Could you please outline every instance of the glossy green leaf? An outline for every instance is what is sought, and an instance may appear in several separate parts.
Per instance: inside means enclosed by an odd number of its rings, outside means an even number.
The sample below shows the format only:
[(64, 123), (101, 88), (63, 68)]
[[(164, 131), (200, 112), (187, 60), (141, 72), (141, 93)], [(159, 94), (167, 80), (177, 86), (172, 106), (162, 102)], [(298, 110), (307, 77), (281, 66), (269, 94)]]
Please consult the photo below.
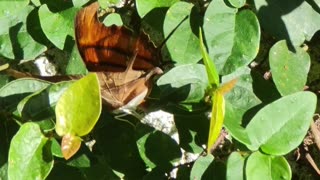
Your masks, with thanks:
[(294, 45), (299, 46), (306, 40), (310, 40), (315, 33), (320, 29), (320, 16), (319, 12), (310, 5), (308, 1), (294, 0), (255, 0), (254, 2), (256, 7), (258, 16), (260, 20), (261, 25), (264, 30), (269, 33), (276, 37), (280, 40), (285, 39), (289, 42)]
[(220, 91), (216, 90), (213, 94), (213, 100), (211, 116), (209, 131), (208, 141), (207, 146), (207, 153), (210, 154), (211, 149), (219, 136), (221, 131), (224, 119), (225, 111), (225, 101), (223, 95)]
[(67, 134), (70, 134), (78, 136), (83, 136), (89, 133), (92, 129), (96, 123), (100, 115), (102, 106), (101, 101), (100, 88), (97, 76), (95, 73), (91, 73), (79, 80), (72, 84), (62, 95), (58, 101), (55, 109), (56, 115), (56, 131), (58, 135), (63, 136)]
[(31, 180), (36, 179), (45, 179), (50, 172), (53, 166), (53, 160), (48, 139), (42, 134), (40, 129), (38, 125), (34, 123), (24, 123), (20, 128), (16, 135), (12, 139), (9, 152), (8, 167), (8, 179), (29, 179)]
[(228, 0), (229, 3), (234, 7), (239, 8), (245, 5), (246, 1), (244, 0)]
[(75, 8), (70, 8), (66, 10), (59, 12), (54, 13), (52, 12), (48, 9), (47, 5), (42, 5), (39, 10), (39, 15), (41, 27), (47, 37), (54, 45), (60, 49), (64, 49), (65, 41), (68, 35), (69, 36), (74, 37), (74, 20), (75, 14), (78, 10)]
[(208, 81), (204, 66), (199, 64), (190, 64), (186, 65), (178, 66), (172, 69), (163, 75), (158, 79), (157, 84), (160, 88), (162, 93), (161, 96), (164, 97), (170, 97), (170, 101), (181, 101), (187, 103), (194, 102), (198, 102), (203, 99), (208, 83)]
[(192, 168), (190, 175), (190, 179), (202, 179), (202, 177), (205, 172), (213, 162), (214, 161), (214, 157), (210, 154), (206, 155), (208, 156), (200, 156), (195, 162)]
[(303, 91), (305, 85), (307, 81), (308, 74), (310, 67), (310, 58), (307, 52), (306, 52), (300, 47), (295, 48), (295, 53), (290, 51), (287, 46), (286, 41), (278, 41), (270, 50), (269, 57), (270, 66), (272, 74), (273, 80), (278, 90), (282, 96), (288, 95), (296, 92)]
[(229, 74), (233, 72), (240, 67), (247, 65), (255, 58), (257, 54), (259, 49), (260, 39), (260, 29), (259, 22), (256, 16), (252, 11), (248, 10), (244, 10), (236, 14), (234, 34), (235, 33), (234, 39), (234, 43), (232, 49), (231, 54), (224, 63), (223, 68), (220, 74)]
[(178, 0), (168, 0), (154, 1), (136, 0), (136, 6), (139, 16), (142, 18), (149, 12), (153, 9), (163, 7), (169, 7), (174, 4), (174, 3), (180, 1)]
[(210, 2), (210, 3), (206, 11), (204, 18), (203, 28), (206, 42), (208, 47), (209, 55), (214, 62), (219, 73), (222, 70), (226, 61), (231, 54), (234, 43), (235, 33), (235, 27), (236, 15), (237, 9), (227, 6), (223, 0), (214, 0)]
[(249, 156), (249, 157), (246, 163), (245, 174), (246, 172), (246, 179), (249, 180), (257, 180), (255, 179), (264, 180), (290, 180), (291, 178), (291, 170), (289, 165), (285, 158), (281, 156), (276, 156), (264, 155), (258, 151), (253, 153)]
[(246, 130), (249, 136), (251, 144), (246, 146), (252, 150), (256, 150), (260, 147), (263, 152), (274, 155), (283, 155), (288, 153), (297, 147), (302, 141), (307, 132), (315, 110), (317, 102), (317, 98), (316, 95), (310, 92), (299, 92), (294, 94), (286, 96), (266, 106), (257, 113), (246, 127)]
[(234, 152), (230, 154), (227, 161), (227, 179), (230, 180), (244, 180), (244, 174), (243, 176), (244, 170), (245, 159), (241, 156), (242, 155), (238, 152)]
[(214, 89), (218, 87), (219, 87), (220, 83), (219, 75), (216, 68), (214, 63), (213, 62), (210, 58), (204, 45), (203, 40), (202, 34), (202, 30), (200, 29), (199, 33), (200, 43), (200, 47), (204, 64), (205, 64), (207, 75), (209, 82), (209, 87)]
[(199, 40), (192, 30), (191, 26), (192, 26), (190, 18), (195, 15), (191, 13), (193, 7), (193, 3), (181, 2), (178, 2), (171, 6), (167, 12), (164, 22), (163, 27), (165, 38), (168, 38), (166, 42), (166, 47), (170, 54), (172, 60), (178, 65), (191, 63), (195, 63), (199, 61), (201, 57), (199, 46)]

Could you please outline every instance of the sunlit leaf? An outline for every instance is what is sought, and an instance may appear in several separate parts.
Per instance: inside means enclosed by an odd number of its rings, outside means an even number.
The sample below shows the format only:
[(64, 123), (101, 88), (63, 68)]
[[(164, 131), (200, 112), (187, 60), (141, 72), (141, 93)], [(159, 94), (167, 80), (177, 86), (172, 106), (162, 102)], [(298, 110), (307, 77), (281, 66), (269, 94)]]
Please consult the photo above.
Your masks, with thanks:
[(303, 91), (304, 87), (306, 84), (311, 62), (308, 53), (299, 47), (295, 47), (295, 52), (292, 52), (288, 49), (286, 41), (283, 40), (276, 43), (270, 50), (269, 55), (269, 59), (273, 80), (278, 90), (282, 96), (288, 95), (296, 92)]
[(81, 143), (80, 136), (83, 136), (89, 133), (95, 125), (100, 115), (102, 106), (101, 101), (100, 88), (96, 73), (91, 73), (79, 80), (74, 83), (63, 93), (58, 102), (56, 106), (56, 131), (58, 135), (63, 136), (63, 141), (61, 147), (63, 155), (67, 159), (71, 157), (79, 148)]
[(138, 13), (142, 19), (148, 12), (155, 8), (165, 7), (169, 7), (176, 2), (180, 0), (169, 0), (153, 1), (137, 0), (136, 3), (136, 5)]
[(225, 108), (225, 101), (223, 95), (220, 91), (216, 90), (218, 91), (214, 91), (213, 98), (213, 102), (211, 116), (209, 134), (207, 146), (207, 151), (209, 155), (211, 149), (219, 136), (222, 128), (224, 118)]
[(286, 180), (290, 180), (292, 175), (291, 174), (291, 170), (290, 166), (284, 157), (280, 156), (272, 156), (263, 154), (258, 151), (256, 151), (250, 155), (246, 163), (245, 173), (246, 175), (245, 176), (247, 180), (257, 180), (255, 179), (264, 180), (277, 180), (281, 179)]
[(67, 134), (63, 136), (61, 144), (61, 150), (64, 158), (67, 160), (75, 154), (79, 149), (81, 145), (81, 138), (80, 138), (77, 136), (71, 134)]
[(316, 95), (310, 92), (298, 92), (281, 98), (274, 102), (269, 104), (263, 108), (255, 115), (247, 126), (246, 130), (249, 136), (251, 144), (247, 145), (249, 149), (254, 150), (258, 150), (260, 147), (263, 152), (274, 155), (283, 155), (288, 153), (297, 147), (302, 141), (306, 134), (313, 116), (316, 107), (317, 101)]
[(47, 177), (53, 166), (53, 160), (52, 155), (50, 149), (50, 145), (48, 142), (48, 138), (43, 135), (38, 125), (34, 123), (24, 123), (20, 128), (16, 135), (12, 139), (9, 152), (8, 178), (11, 179), (44, 179)]
[(206, 70), (210, 85), (210, 87), (215, 88), (217, 88), (218, 87), (220, 83), (219, 82), (219, 76), (216, 68), (214, 63), (213, 62), (210, 58), (204, 45), (203, 40), (202, 34), (202, 30), (200, 29), (199, 33), (200, 43), (200, 47), (203, 58), (204, 63), (206, 68)]

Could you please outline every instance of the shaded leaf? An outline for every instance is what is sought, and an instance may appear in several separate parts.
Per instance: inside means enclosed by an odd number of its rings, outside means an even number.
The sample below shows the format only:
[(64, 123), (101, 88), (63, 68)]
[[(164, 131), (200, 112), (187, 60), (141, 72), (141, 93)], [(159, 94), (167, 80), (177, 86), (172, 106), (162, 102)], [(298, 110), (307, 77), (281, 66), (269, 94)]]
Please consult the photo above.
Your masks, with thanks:
[(198, 102), (203, 99), (208, 83), (207, 77), (204, 66), (199, 64), (191, 64), (187, 65), (178, 66), (172, 69), (163, 75), (158, 79), (157, 84), (160, 88), (162, 93), (161, 96), (164, 97), (170, 97), (170, 101), (180, 101), (185, 103)]
[(206, 155), (208, 156), (200, 156), (195, 162), (192, 168), (190, 175), (190, 179), (202, 179), (202, 177), (205, 172), (213, 162), (214, 158), (211, 154)]
[(294, 45), (298, 46), (302, 44), (306, 40), (310, 40), (316, 31), (317, 32), (320, 28), (320, 14), (314, 9), (309, 5), (307, 1), (299, 0), (255, 0), (254, 2), (256, 7), (262, 28), (267, 32), (271, 33), (272, 35), (276, 37), (280, 40), (285, 39), (290, 42)]
[(38, 91), (50, 85), (50, 83), (45, 81), (30, 78), (28, 79), (19, 79), (12, 81), (4, 86), (0, 89), (0, 107), (5, 108), (15, 108), (19, 101), (20, 101), (25, 97), (36, 91)]
[[(141, 157), (149, 168), (154, 168), (157, 166), (161, 166), (162, 168), (166, 168), (179, 160), (181, 156), (181, 152), (179, 147), (175, 140), (173, 139), (168, 135), (160, 131), (153, 131), (150, 127), (141, 124), (141, 125), (137, 127), (138, 134), (136, 135), (140, 138), (137, 141), (137, 143), (138, 149)], [(151, 132), (146, 132), (146, 131), (150, 131)]]
[(58, 100), (64, 91), (69, 87), (72, 82), (63, 82), (59, 83), (53, 84), (47, 87), (28, 96), (21, 101), (19, 103), (17, 107), (18, 112), (25, 121), (31, 120), (36, 121), (44, 120), (53, 118), (55, 114), (54, 112), (54, 108)]

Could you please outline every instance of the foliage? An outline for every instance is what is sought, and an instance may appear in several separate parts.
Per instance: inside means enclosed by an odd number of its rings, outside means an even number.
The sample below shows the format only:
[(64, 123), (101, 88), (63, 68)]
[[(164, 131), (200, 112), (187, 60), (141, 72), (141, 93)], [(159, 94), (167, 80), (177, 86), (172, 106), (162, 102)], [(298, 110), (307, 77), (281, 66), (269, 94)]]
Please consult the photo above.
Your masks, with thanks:
[[(115, 12), (103, 22), (108, 25), (115, 24), (127, 24), (130, 17), (136, 15), (135, 21), (158, 47), (163, 61), (164, 74), (155, 81), (153, 90), (147, 100), (147, 116), (139, 120), (129, 115), (124, 116), (114, 115), (101, 105), (98, 82), (96, 76), (90, 73), (79, 81), (65, 81), (54, 83), (32, 78), (14, 79), (5, 73), (7, 64), (24, 72), (23, 65), (43, 55), (49, 56), (52, 50), (59, 59), (56, 65), (63, 75), (87, 74), (87, 70), (80, 57), (74, 42), (74, 17), (78, 10), (92, 1), (86, 0), (13, 0), (0, 2), (0, 60), (1, 64), (0, 85), (0, 179), (57, 179), (63, 173), (63, 179), (143, 179), (156, 179), (174, 177), (180, 179), (292, 179), (292, 170), (285, 156), (297, 148), (306, 135), (316, 109), (317, 97), (313, 92), (305, 90), (313, 60), (303, 44), (310, 42), (320, 28), (319, 6), (316, 2), (297, 0), (251, 0), (246, 2), (242, 0), (183, 1), (173, 0), (151, 1), (136, 0), (133, 4), (127, 5), (122, 0), (99, 0), (100, 5), (105, 8), (115, 7)], [(174, 129), (170, 130), (146, 122), (148, 116), (158, 110), (172, 114)], [(219, 154), (219, 134), (222, 127), (229, 135), (227, 141), (232, 145), (222, 144), (226, 150)], [(272, 81), (262, 77), (264, 72), (270, 70), (272, 74)], [(160, 125), (166, 123), (167, 119), (163, 116), (156, 120)], [(188, 153), (198, 157), (188, 161), (185, 157)]]

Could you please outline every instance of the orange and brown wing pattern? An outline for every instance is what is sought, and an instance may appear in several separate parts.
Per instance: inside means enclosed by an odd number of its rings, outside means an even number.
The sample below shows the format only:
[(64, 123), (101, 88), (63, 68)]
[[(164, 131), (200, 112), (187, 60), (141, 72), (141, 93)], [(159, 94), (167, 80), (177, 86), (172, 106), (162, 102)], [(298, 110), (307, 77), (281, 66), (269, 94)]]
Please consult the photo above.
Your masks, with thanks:
[(128, 57), (132, 57), (137, 51), (137, 54), (133, 68), (140, 70), (149, 70), (158, 65), (159, 60), (157, 58), (157, 50), (145, 34), (136, 35), (131, 31), (124, 27), (111, 26), (107, 27), (98, 20), (97, 12), (99, 8), (99, 3), (94, 3), (79, 11), (75, 20), (75, 35), (79, 51), (87, 67), (90, 71), (123, 71), (126, 69)]

